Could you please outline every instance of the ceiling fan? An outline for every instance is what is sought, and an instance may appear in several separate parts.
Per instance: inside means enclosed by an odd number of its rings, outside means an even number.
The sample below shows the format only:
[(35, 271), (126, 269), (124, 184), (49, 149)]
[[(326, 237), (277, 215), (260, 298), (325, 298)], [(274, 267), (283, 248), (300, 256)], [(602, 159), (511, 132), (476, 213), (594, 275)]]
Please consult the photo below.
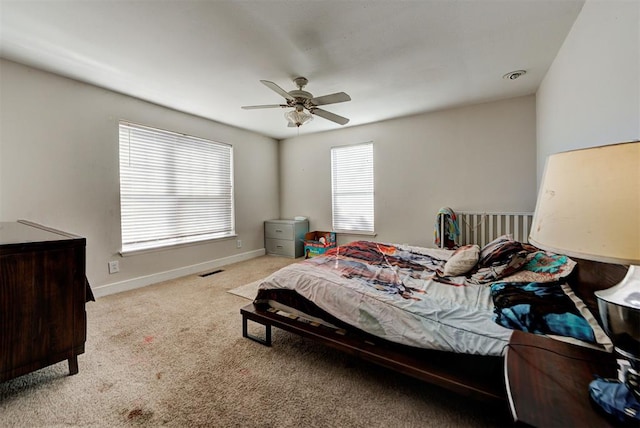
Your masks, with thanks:
[(344, 125), (348, 123), (349, 119), (319, 108), (317, 106), (344, 102), (352, 100), (349, 95), (343, 92), (335, 93), (319, 97), (313, 97), (313, 94), (303, 90), (309, 80), (303, 77), (298, 77), (293, 80), (298, 89), (287, 92), (275, 83), (265, 80), (260, 80), (263, 84), (286, 99), (286, 104), (242, 106), (242, 109), (285, 108), (291, 108), (295, 109), (285, 113), (289, 127), (298, 127), (308, 122), (313, 119), (312, 115), (316, 115), (339, 124)]

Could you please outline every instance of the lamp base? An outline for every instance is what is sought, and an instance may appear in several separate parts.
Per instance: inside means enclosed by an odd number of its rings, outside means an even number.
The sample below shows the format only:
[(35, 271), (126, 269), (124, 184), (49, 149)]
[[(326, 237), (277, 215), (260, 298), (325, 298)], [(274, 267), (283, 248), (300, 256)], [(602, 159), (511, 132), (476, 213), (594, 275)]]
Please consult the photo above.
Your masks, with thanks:
[(618, 353), (631, 360), (640, 360), (640, 266), (630, 265), (626, 275), (620, 283), (608, 289), (599, 290), (594, 293), (597, 299), (600, 316), (605, 331), (612, 341)]
[(616, 380), (597, 378), (589, 384), (589, 392), (591, 400), (604, 412), (614, 418), (619, 422), (637, 425), (640, 420), (640, 403), (628, 387), (623, 383)]
[(596, 296), (606, 301), (620, 306), (640, 309), (640, 266), (638, 266), (631, 264), (625, 276), (621, 282), (608, 289), (600, 290), (595, 292)]

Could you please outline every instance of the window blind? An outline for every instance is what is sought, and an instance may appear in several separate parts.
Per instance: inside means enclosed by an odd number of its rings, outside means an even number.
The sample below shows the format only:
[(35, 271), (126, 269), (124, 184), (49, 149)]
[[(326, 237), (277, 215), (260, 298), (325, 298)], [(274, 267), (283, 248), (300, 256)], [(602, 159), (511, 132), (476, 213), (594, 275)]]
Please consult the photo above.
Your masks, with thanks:
[(119, 126), (120, 160), (120, 186), (122, 249), (123, 253), (235, 235), (234, 227), (232, 146), (178, 133), (121, 122)]
[(373, 142), (355, 145), (331, 148), (333, 229), (337, 231), (346, 231), (374, 233), (374, 181)]

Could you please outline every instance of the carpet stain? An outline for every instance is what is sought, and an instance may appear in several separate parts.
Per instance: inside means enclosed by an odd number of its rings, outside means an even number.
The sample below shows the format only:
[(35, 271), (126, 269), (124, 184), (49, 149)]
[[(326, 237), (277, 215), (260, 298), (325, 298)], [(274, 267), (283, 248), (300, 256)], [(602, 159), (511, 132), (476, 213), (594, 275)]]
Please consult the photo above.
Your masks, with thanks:
[(149, 344), (153, 342), (155, 338), (154, 336), (145, 336), (144, 339), (144, 343)]
[(135, 408), (131, 410), (126, 413), (126, 419), (133, 422), (140, 423), (144, 423), (150, 420), (154, 416), (152, 411), (145, 410), (139, 407), (135, 407)]
[(119, 340), (128, 338), (132, 333), (132, 331), (123, 331), (109, 337), (114, 340)]
[(113, 387), (113, 383), (104, 383), (104, 382), (98, 387), (98, 391), (102, 393), (107, 391)]
[(159, 381), (161, 379), (164, 373), (165, 372), (158, 372), (156, 373), (156, 377)]

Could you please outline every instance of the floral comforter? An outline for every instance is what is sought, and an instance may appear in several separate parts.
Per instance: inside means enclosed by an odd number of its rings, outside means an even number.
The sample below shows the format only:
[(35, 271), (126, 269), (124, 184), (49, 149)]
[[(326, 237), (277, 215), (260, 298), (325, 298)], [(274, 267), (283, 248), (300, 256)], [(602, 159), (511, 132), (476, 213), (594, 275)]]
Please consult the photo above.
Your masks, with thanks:
[(287, 266), (264, 280), (258, 289), (288, 289), (315, 303), (320, 308), (344, 322), (376, 336), (398, 343), (423, 348), (471, 354), (492, 355), (501, 355), (513, 331), (497, 324), (492, 320), (493, 304), (489, 287), (477, 284), (461, 287), (439, 282), (434, 280), (449, 256), (451, 251), (360, 241), (330, 250), (322, 256), (313, 258)]
[(360, 241), (331, 249), (322, 256), (289, 265), (265, 279), (260, 285), (256, 303), (271, 303), (260, 290), (291, 290), (340, 321), (374, 335), (398, 343), (421, 348), (469, 354), (503, 355), (514, 328), (535, 333), (571, 337), (583, 341), (602, 344), (608, 340), (593, 317), (575, 295), (569, 298), (560, 285), (576, 264), (569, 257), (543, 252), (532, 246), (501, 237), (475, 252), (478, 262), (464, 275), (449, 277), (443, 275), (447, 263), (456, 257), (454, 251)]

